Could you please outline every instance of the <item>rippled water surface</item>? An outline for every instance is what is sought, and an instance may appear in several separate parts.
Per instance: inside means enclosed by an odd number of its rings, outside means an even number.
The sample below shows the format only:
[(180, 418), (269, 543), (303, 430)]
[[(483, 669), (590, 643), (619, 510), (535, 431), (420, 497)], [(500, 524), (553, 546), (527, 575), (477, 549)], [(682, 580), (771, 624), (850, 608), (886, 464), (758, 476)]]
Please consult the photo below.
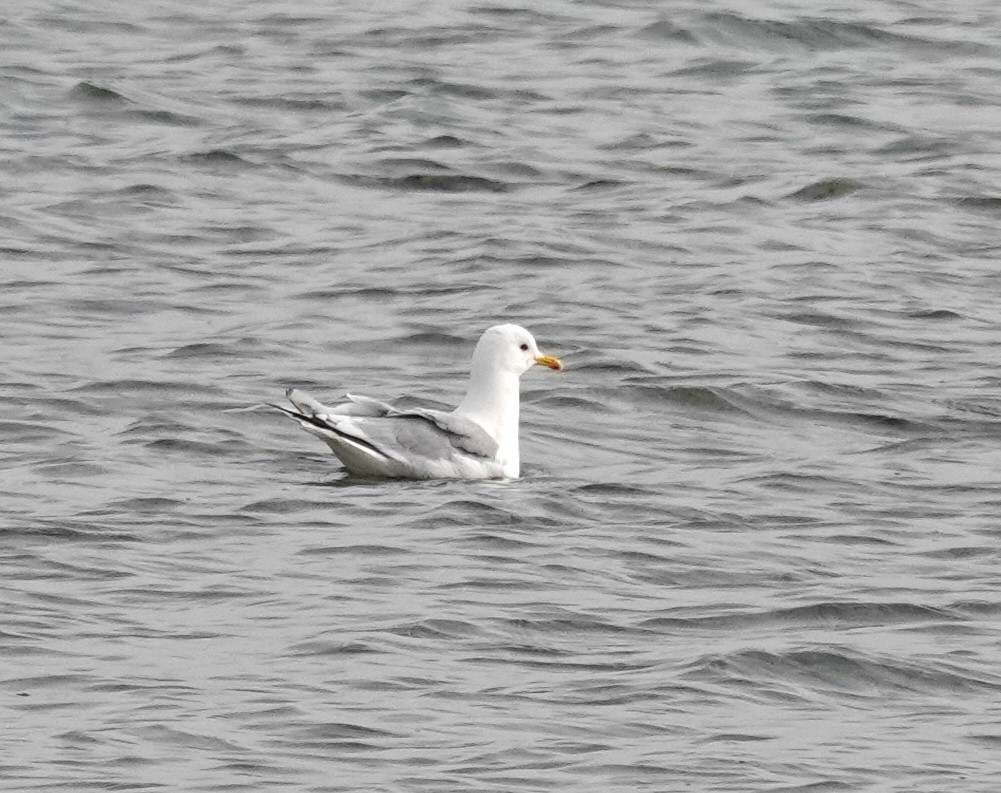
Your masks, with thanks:
[[(13, 790), (358, 791), (991, 791), (1001, 790), (1001, 376), (1001, 231), (1001, 12), (995, 2), (736, 2), (337, 3), (303, 2), (122, 3), (29, 0), (0, 22), (0, 320), (2, 405), (0, 787)], [(521, 481), (384, 483), (347, 478), (323, 446), (275, 413), (231, 410), (277, 399), (290, 384), (332, 401), (345, 391), (438, 404), (458, 401), (475, 336), (498, 320), (524, 323), (569, 368), (524, 377)]]

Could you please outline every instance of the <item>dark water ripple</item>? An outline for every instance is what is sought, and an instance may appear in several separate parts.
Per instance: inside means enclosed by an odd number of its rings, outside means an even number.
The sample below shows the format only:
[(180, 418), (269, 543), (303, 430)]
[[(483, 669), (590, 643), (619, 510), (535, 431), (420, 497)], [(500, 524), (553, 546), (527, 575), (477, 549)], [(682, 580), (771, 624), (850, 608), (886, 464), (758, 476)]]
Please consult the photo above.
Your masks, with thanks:
[[(997, 791), (1001, 739), (997, 514), (1001, 511), (998, 228), (1001, 17), (992, 5), (850, 4), (831, 11), (801, 4), (580, 3), (367, 6), (260, 1), (179, 8), (22, 3), (1, 23), (0, 140), (0, 315), (3, 471), (0, 778), (13, 790), (465, 790)], [(530, 373), (523, 383), (523, 479), (515, 483), (382, 483), (345, 478), (325, 451), (277, 417), (244, 409), (296, 385), (333, 398), (345, 390), (438, 405), (456, 402), (473, 338), (496, 318), (521, 321), (569, 365), (562, 375)]]

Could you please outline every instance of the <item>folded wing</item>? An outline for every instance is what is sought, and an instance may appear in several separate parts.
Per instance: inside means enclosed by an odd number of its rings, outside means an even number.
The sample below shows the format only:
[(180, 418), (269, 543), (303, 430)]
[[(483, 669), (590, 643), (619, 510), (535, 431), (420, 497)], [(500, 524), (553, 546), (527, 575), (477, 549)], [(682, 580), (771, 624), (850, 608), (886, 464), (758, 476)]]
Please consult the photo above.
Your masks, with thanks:
[(285, 393), (296, 409), (292, 410), (276, 405), (271, 405), (300, 422), (304, 428), (324, 439), (336, 453), (340, 444), (347, 444), (359, 453), (403, 465), (411, 463), (417, 458), (428, 460), (449, 460), (459, 453), (492, 462), (497, 452), (498, 442), (479, 425), (471, 420), (442, 411), (420, 408), (399, 410), (388, 404), (367, 397), (348, 395), (348, 402), (337, 406), (326, 406), (299, 390), (290, 389)]

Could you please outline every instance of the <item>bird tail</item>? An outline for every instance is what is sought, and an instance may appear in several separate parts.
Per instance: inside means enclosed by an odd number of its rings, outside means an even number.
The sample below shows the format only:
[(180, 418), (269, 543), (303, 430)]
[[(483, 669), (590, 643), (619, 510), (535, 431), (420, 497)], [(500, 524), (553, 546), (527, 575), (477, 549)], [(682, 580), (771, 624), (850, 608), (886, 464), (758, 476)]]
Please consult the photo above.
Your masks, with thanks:
[(269, 407), (277, 410), (303, 425), (305, 429), (316, 428), (329, 433), (335, 429), (329, 421), (325, 420), (325, 414), (329, 412), (327, 408), (317, 401), (303, 392), (290, 388), (285, 391), (286, 396), (297, 410), (293, 410), (274, 403), (264, 403)]

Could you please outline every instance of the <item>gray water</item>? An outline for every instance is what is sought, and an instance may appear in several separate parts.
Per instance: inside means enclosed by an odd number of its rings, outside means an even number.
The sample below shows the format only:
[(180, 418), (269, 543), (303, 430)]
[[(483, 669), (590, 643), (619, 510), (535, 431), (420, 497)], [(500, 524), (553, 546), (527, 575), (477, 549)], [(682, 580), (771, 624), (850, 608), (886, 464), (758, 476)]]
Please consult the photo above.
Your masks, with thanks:
[[(642, 0), (484, 4), (280, 2), (128, 3), (33, 0), (7, 10), (0, 26), (0, 321), (3, 452), (0, 509), (0, 787), (6, 790), (364, 791), (992, 791), (1001, 790), (1001, 377), (1001, 269), (1001, 12), (996, 2), (658, 3)], [(441, 405), (460, 399), (475, 337), (497, 320), (523, 323), (568, 369), (523, 378), (522, 480), (511, 482), (372, 482), (347, 478), (324, 446), (275, 413), (229, 411), (275, 399), (291, 384), (330, 401), (350, 392)]]

